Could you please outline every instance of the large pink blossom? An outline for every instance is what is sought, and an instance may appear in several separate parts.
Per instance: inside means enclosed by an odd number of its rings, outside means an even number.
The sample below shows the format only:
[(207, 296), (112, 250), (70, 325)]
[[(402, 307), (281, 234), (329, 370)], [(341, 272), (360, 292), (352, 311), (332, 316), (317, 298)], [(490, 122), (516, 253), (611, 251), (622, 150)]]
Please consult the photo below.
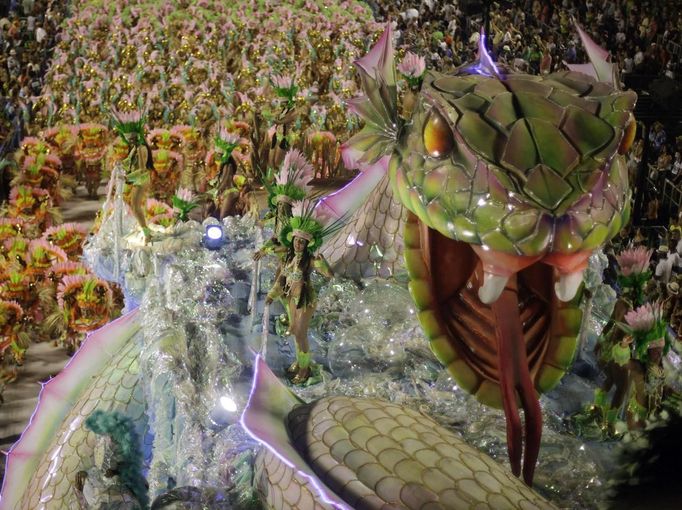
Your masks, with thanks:
[(648, 303), (628, 312), (624, 318), (627, 324), (631, 327), (634, 332), (649, 332), (654, 326), (662, 317), (662, 309), (660, 303), (650, 304), (652, 303)]
[(223, 126), (220, 131), (219, 138), (225, 142), (231, 144), (237, 144), (240, 142), (240, 138), (238, 134), (230, 132), (227, 128)]
[(193, 195), (192, 191), (186, 188), (181, 187), (177, 189), (176, 195), (177, 197), (182, 200), (189, 203), (193, 200)]
[(400, 73), (407, 77), (418, 78), (424, 73), (426, 66), (424, 57), (419, 56), (411, 52), (407, 52), (397, 68)]
[(644, 272), (648, 269), (652, 253), (651, 249), (647, 250), (645, 247), (639, 246), (638, 247), (625, 249), (618, 255), (615, 256), (622, 275), (625, 276), (629, 276), (633, 274), (640, 274)]
[(273, 84), (276, 88), (283, 89), (287, 90), (292, 88), (294, 84), (292, 77), (287, 75), (277, 75), (272, 77)]

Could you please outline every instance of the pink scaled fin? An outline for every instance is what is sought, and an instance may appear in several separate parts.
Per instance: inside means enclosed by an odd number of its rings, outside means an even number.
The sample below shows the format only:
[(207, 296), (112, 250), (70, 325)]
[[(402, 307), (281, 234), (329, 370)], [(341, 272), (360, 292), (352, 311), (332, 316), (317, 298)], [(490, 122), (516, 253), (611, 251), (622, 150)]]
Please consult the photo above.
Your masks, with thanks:
[(250, 436), (267, 448), (286, 465), (295, 470), (297, 476), (306, 480), (312, 492), (318, 496), (320, 500), (334, 508), (341, 510), (351, 509), (327, 486), (315, 474), (310, 466), (293, 445), (286, 427), (286, 421), (290, 411), (303, 401), (289, 390), (272, 372), (259, 354), (254, 363), (254, 379), (249, 401), (241, 417), (241, 425)]
[(79, 397), (111, 360), (141, 328), (138, 308), (88, 335), (80, 348), (60, 373), (42, 386), (37, 405), (28, 425), (8, 454), (0, 499), (0, 510), (13, 509), (19, 504), (40, 460), (50, 446), (53, 437)]
[(337, 191), (320, 199), (316, 207), (316, 215), (321, 222), (328, 223), (345, 217), (347, 218), (366, 202), (368, 197), (388, 171), (389, 156), (384, 156), (374, 163), (363, 167), (361, 173), (345, 186)]
[(609, 52), (598, 45), (581, 27), (577, 22), (575, 22), (576, 28), (590, 61), (590, 64), (566, 64), (570, 70), (583, 73), (593, 77), (598, 81), (607, 83), (616, 89), (620, 89), (620, 84), (617, 74), (617, 65), (608, 61), (609, 56)]

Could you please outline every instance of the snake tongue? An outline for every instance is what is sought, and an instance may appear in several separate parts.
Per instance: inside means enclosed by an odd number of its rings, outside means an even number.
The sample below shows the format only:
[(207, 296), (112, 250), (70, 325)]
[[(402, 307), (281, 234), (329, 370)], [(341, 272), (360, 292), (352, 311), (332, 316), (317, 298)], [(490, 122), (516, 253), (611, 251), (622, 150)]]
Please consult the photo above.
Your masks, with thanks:
[[(533, 475), (540, 448), (542, 429), (542, 416), (529, 365), (522, 323), (518, 313), (519, 307), (516, 276), (514, 276), (499, 300), (491, 306), (496, 320), (495, 333), (497, 343), (500, 384), (507, 427), (507, 444), (510, 463), (513, 474), (519, 476), (523, 470), (524, 481), (532, 486)], [(519, 415), (517, 402), (520, 402), (524, 412), (524, 421), (523, 426)]]

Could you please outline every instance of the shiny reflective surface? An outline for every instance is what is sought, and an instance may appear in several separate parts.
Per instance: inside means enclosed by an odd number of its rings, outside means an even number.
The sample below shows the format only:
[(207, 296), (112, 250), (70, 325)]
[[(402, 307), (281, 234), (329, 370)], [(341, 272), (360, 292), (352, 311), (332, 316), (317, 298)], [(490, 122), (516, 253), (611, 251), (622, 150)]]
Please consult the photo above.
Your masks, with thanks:
[(424, 146), (429, 156), (436, 158), (441, 158), (447, 156), (452, 150), (454, 146), (454, 139), (452, 131), (447, 122), (439, 112), (434, 109), (431, 114), (424, 128), (423, 136)]

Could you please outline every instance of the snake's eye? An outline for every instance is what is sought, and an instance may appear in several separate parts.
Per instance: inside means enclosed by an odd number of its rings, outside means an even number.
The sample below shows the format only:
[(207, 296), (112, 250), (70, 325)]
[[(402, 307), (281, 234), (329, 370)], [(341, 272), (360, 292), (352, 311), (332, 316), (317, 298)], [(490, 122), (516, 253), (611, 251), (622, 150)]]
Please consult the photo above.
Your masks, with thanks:
[(448, 123), (439, 112), (434, 109), (431, 113), (427, 122), (424, 128), (423, 137), (425, 148), (429, 156), (436, 158), (441, 158), (450, 154), (454, 146), (454, 137), (451, 129)]
[(619, 153), (623, 155), (627, 153), (631, 147), (634, 141), (636, 133), (636, 123), (632, 114), (630, 120), (625, 130), (619, 148)]

